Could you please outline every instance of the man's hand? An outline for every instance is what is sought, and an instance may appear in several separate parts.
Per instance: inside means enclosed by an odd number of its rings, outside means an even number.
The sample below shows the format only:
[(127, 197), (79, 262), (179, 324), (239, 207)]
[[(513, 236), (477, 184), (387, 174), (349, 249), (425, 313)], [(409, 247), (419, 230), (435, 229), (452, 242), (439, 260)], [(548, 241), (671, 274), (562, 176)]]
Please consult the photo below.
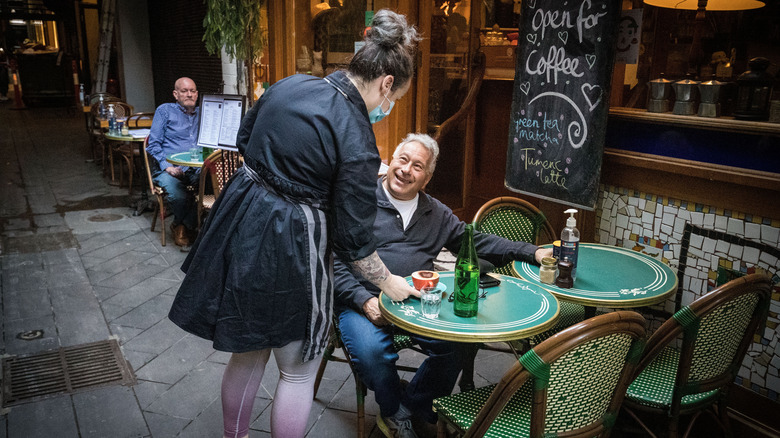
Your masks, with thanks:
[(541, 264), (542, 258), (547, 257), (552, 257), (553, 252), (552, 248), (540, 248), (536, 250), (535, 255), (535, 259), (537, 263), (537, 264)]
[(363, 311), (368, 320), (376, 326), (380, 327), (389, 324), (382, 315), (379, 308), (379, 302), (377, 297), (373, 297), (364, 303), (363, 307)]
[(165, 170), (168, 174), (174, 177), (179, 178), (184, 175), (183, 169), (182, 171), (181, 167), (175, 166), (170, 166), (165, 169)]
[(420, 292), (413, 287), (409, 285), (405, 279), (399, 276), (390, 274), (384, 281), (377, 285), (392, 301), (401, 301), (412, 295), (420, 298)]

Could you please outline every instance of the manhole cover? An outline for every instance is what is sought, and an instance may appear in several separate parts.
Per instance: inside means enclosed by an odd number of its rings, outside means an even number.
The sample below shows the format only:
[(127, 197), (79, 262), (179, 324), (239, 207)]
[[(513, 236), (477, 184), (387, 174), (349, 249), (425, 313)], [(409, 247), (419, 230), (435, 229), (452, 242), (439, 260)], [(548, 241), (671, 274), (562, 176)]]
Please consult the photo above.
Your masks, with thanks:
[(3, 407), (26, 403), (67, 393), (75, 393), (99, 387), (114, 385), (131, 385), (135, 383), (135, 375), (122, 354), (117, 341), (112, 339), (53, 350), (30, 355), (2, 358), (2, 395)]
[(119, 214), (99, 214), (88, 217), (88, 221), (93, 222), (110, 222), (120, 220), (124, 218), (124, 216)]
[(16, 335), (16, 338), (22, 340), (31, 340), (38, 339), (43, 337), (44, 331), (42, 330), (32, 330), (28, 331), (22, 332)]

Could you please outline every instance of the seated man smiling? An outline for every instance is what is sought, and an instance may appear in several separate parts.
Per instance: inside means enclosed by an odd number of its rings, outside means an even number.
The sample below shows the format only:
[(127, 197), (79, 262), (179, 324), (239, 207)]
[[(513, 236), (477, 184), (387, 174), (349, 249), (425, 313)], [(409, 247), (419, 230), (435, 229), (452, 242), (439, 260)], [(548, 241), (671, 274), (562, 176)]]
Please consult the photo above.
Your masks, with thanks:
[[(396, 366), (398, 356), (393, 347), (394, 328), (381, 315), (378, 304), (379, 290), (350, 270), (349, 266), (335, 259), (335, 305), (343, 343), (350, 353), (353, 367), (369, 389), (373, 390), (381, 412), (378, 422), (381, 428), (403, 438), (418, 437), (410, 424), (413, 415), (429, 423), (436, 423), (436, 415), (432, 410), (433, 398), (450, 394), (460, 371), (459, 344), (411, 334), (411, 339), (428, 355), (409, 384), (403, 388)], [(465, 225), (448, 207), (422, 191), (431, 178), (439, 155), (439, 147), (434, 139), (424, 134), (410, 134), (397, 146), (385, 177), (378, 179), (376, 190), (378, 209), (373, 229), (378, 245), (377, 252), (393, 275), (409, 276), (416, 270), (432, 270), (435, 257), (445, 248), (458, 253)], [(475, 232), (475, 244), (479, 256), (500, 267), (513, 260), (540, 261), (542, 257), (551, 254), (552, 249), (542, 249), (530, 243), (515, 242), (492, 235)]]

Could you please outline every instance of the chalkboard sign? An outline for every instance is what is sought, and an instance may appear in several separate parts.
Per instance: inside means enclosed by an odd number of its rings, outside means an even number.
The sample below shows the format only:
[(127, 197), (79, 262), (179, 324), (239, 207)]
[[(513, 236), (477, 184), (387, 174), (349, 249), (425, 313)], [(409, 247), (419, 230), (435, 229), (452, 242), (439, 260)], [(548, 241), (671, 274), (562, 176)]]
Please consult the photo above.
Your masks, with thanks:
[(593, 210), (597, 200), (617, 31), (617, 23), (620, 17), (620, 0), (525, 0), (522, 4), (520, 36), (517, 54), (505, 184), (510, 190)]

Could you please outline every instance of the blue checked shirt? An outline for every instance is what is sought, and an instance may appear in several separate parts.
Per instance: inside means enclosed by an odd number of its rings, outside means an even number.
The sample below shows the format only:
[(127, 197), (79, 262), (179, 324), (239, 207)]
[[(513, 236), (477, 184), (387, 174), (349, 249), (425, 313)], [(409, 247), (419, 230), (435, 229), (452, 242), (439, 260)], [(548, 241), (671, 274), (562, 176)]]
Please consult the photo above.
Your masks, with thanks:
[(149, 138), (147, 150), (158, 162), (161, 171), (173, 165), (167, 162), (166, 157), (174, 153), (185, 152), (197, 144), (199, 124), (199, 110), (198, 106), (191, 115), (186, 113), (184, 108), (179, 103), (166, 103), (159, 106), (155, 112)]

